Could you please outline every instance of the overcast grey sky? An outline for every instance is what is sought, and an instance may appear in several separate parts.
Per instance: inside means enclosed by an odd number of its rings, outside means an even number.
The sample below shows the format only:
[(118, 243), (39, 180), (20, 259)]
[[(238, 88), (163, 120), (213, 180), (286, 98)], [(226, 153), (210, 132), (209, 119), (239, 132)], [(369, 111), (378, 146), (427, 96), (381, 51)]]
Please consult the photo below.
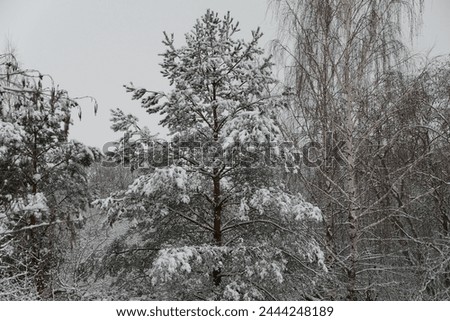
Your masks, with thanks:
[[(136, 101), (130, 101), (130, 95), (125, 92), (122, 85), (132, 81), (136, 85), (155, 90), (168, 90), (168, 83), (160, 74), (160, 69), (158, 64), (161, 60), (158, 54), (164, 50), (161, 40), (163, 30), (174, 34), (178, 44), (182, 44), (184, 34), (190, 30), (197, 18), (210, 8), (222, 14), (229, 10), (234, 18), (240, 22), (241, 30), (241, 37), (247, 38), (252, 30), (259, 26), (265, 34), (260, 45), (267, 47), (271, 39), (276, 38), (276, 27), (271, 15), (267, 10), (267, 0), (166, 0), (162, 1), (138, 0), (129, 1), (121, 0), (0, 0), (0, 51), (9, 40), (16, 49), (23, 67), (37, 69), (52, 76), (72, 96), (90, 95), (95, 97), (100, 105), (97, 116), (93, 115), (92, 105), (87, 102), (83, 103), (83, 117), (80, 123), (77, 119), (71, 131), (71, 136), (90, 145), (99, 147), (115, 137), (110, 129), (109, 109), (119, 107), (128, 113), (136, 114), (154, 133), (158, 132), (164, 135), (166, 131), (157, 125), (158, 119), (143, 112)], [(433, 47), (432, 55), (450, 54), (450, 0), (426, 0), (422, 34), (417, 40), (416, 50), (425, 53)]]

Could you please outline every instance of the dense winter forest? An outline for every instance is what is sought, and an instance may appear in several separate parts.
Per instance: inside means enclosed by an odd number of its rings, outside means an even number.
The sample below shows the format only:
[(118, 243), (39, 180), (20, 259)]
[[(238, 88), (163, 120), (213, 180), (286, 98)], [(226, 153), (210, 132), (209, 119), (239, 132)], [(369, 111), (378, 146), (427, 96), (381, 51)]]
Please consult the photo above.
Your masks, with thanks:
[[(278, 21), (279, 38), (274, 40), (269, 53), (258, 44), (264, 30), (241, 30), (230, 13), (207, 10), (184, 35), (163, 34), (162, 75), (170, 82), (171, 90), (163, 93), (129, 83), (122, 88), (151, 115), (162, 115), (161, 125), (170, 131), (169, 139), (160, 138), (145, 123), (119, 109), (111, 109), (111, 128), (122, 137), (101, 150), (70, 139), (72, 120), (84, 112), (80, 102), (96, 110), (113, 106), (98, 106), (95, 97), (71, 97), (51, 76), (22, 66), (12, 51), (0, 54), (0, 300), (449, 300), (450, 294), (450, 56), (424, 60), (412, 55), (404, 39), (419, 32), (423, 1), (419, 0), (273, 0), (267, 6)], [(283, 71), (275, 76), (275, 66)]]

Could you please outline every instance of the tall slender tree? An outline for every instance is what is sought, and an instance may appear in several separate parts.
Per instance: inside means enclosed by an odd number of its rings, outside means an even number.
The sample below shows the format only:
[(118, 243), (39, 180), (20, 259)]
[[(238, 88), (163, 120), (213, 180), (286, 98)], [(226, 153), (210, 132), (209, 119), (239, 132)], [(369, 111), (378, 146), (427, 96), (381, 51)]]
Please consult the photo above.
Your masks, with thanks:
[[(281, 98), (271, 96), (270, 92), (275, 82), (271, 75), (271, 63), (257, 44), (261, 34), (259, 30), (254, 31), (250, 41), (237, 39), (238, 26), (228, 14), (222, 18), (212, 11), (208, 11), (196, 23), (192, 31), (186, 34), (186, 45), (179, 48), (175, 48), (173, 36), (165, 34), (164, 43), (167, 49), (163, 55), (162, 72), (174, 89), (168, 93), (155, 92), (130, 85), (126, 87), (150, 114), (159, 113), (164, 117), (161, 124), (170, 130), (171, 139), (168, 143), (160, 142), (137, 124), (136, 119), (118, 110), (113, 111), (113, 128), (127, 133), (117, 146), (118, 151), (126, 152), (124, 159), (134, 164), (142, 173), (126, 191), (113, 195), (99, 203), (109, 213), (111, 220), (127, 216), (135, 225), (121, 242), (116, 242), (108, 259), (116, 265), (115, 274), (125, 270), (124, 264), (117, 268), (125, 255), (132, 264), (133, 276), (140, 275), (141, 291), (160, 294), (156, 298), (191, 299), (286, 299), (307, 298), (313, 292), (308, 285), (324, 270), (322, 253), (307, 222), (321, 221), (321, 214), (318, 208), (304, 201), (300, 194), (287, 191), (276, 172), (286, 170), (284, 161), (290, 154), (278, 146), (283, 140), (275, 115), (283, 105)], [(147, 275), (152, 279), (152, 285), (144, 283)], [(315, 261), (319, 262), (319, 269), (311, 265)]]
[[(363, 245), (376, 226), (388, 217), (395, 217), (399, 212), (390, 212), (383, 217), (379, 216), (379, 205), (391, 192), (396, 182), (390, 182), (388, 188), (375, 199), (367, 183), (374, 169), (365, 166), (386, 147), (382, 144), (369, 152), (366, 144), (372, 144), (374, 135), (393, 113), (400, 108), (393, 96), (387, 109), (377, 103), (376, 97), (382, 92), (389, 92), (390, 86), (388, 74), (399, 69), (407, 54), (403, 44), (402, 31), (409, 26), (412, 33), (420, 20), (423, 1), (396, 1), (346, 0), (300, 1), (280, 0), (272, 2), (280, 17), (280, 33), (283, 38), (275, 44), (289, 61), (287, 70), (289, 84), (293, 84), (294, 102), (286, 122), (294, 134), (302, 134), (310, 140), (320, 143), (322, 147), (322, 162), (304, 182), (309, 189), (312, 198), (318, 201), (324, 213), (325, 244), (327, 249), (327, 262), (338, 279), (346, 284), (346, 293), (339, 293), (331, 288), (329, 294), (332, 298), (346, 297), (351, 300), (368, 297), (375, 288), (383, 287), (383, 281), (371, 281), (369, 271), (383, 269), (374, 263), (372, 250)], [(398, 170), (405, 174), (410, 168), (406, 166)], [(337, 155), (329, 153), (337, 149), (341, 153)], [(389, 142), (391, 137), (383, 137)], [(408, 91), (403, 91), (402, 96), (406, 95)], [(377, 115), (377, 120), (371, 117)]]
[[(63, 255), (62, 239), (66, 239), (80, 222), (81, 212), (90, 202), (85, 170), (100, 154), (78, 142), (68, 140), (71, 113), (79, 104), (68, 96), (67, 92), (54, 86), (52, 79), (36, 71), (21, 69), (12, 54), (0, 55), (0, 249), (2, 250), (0, 274), (12, 291), (3, 291), (6, 299), (10, 293), (13, 299), (15, 293), (27, 294), (36, 293), (37, 297), (44, 299), (51, 298), (53, 289), (58, 286), (51, 273)], [(29, 284), (30, 288), (22, 288), (20, 284)]]

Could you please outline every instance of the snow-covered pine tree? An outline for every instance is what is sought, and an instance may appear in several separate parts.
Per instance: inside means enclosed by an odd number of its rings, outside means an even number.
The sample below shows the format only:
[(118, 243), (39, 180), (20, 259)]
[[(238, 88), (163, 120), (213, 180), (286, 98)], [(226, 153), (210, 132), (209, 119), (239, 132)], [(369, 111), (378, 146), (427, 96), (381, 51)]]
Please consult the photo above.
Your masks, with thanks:
[(186, 34), (186, 45), (176, 49), (173, 35), (164, 34), (164, 43), (167, 49), (163, 55), (162, 72), (174, 89), (167, 93), (151, 91), (131, 85), (125, 86), (150, 114), (160, 113), (164, 117), (160, 124), (169, 128), (171, 140), (167, 143), (159, 141), (145, 127), (140, 128), (135, 117), (118, 110), (113, 111), (113, 130), (125, 132), (117, 147), (117, 152), (141, 175), (126, 189), (96, 203), (107, 212), (111, 222), (121, 219), (130, 220), (130, 229), (114, 243), (104, 262), (122, 290), (126, 290), (128, 297), (166, 299), (215, 299), (238, 300), (267, 299), (303, 299), (312, 293), (311, 282), (326, 269), (323, 263), (323, 254), (314, 238), (313, 222), (322, 220), (320, 210), (303, 199), (301, 195), (287, 192), (279, 175), (286, 170), (286, 161), (291, 155), (281, 147), (283, 138), (277, 123), (276, 116), (283, 104), (281, 98), (270, 96), (276, 81), (272, 77), (270, 58), (263, 58), (264, 51), (257, 44), (262, 34), (259, 30), (253, 31), (251, 41), (237, 39), (238, 26), (228, 14), (222, 18), (209, 9), (196, 23), (192, 31)]
[(51, 78), (36, 71), (21, 69), (12, 54), (0, 55), (0, 253), (1, 299), (14, 299), (51, 298), (53, 289), (57, 285), (51, 274), (58, 264), (71, 233), (81, 221), (81, 212), (91, 201), (87, 185), (85, 168), (101, 155), (98, 150), (89, 148), (78, 142), (68, 140), (71, 112), (78, 107), (77, 102), (69, 97), (66, 91), (55, 87)]

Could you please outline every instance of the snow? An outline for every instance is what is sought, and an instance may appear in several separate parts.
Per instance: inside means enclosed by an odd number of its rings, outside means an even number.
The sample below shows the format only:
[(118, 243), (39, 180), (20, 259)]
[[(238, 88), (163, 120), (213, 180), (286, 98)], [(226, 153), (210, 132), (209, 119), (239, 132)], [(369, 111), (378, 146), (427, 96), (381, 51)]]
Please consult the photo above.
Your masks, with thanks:
[(260, 260), (255, 262), (250, 266), (245, 267), (245, 274), (249, 277), (258, 276), (262, 280), (268, 279), (273, 280), (280, 284), (284, 282), (283, 272), (286, 268), (285, 264), (282, 262), (269, 261), (265, 259)]
[(248, 206), (246, 198), (243, 198), (241, 201), (239, 208), (239, 219), (245, 221), (249, 219), (248, 214), (250, 207)]
[(304, 252), (305, 251), (299, 251), (299, 254), (305, 256), (309, 261), (310, 262), (317, 262), (317, 264), (321, 267), (324, 272), (327, 272), (328, 270), (325, 263), (325, 255), (319, 245), (314, 242), (313, 242), (308, 245), (308, 251)]
[(226, 300), (235, 301), (239, 301), (241, 298), (241, 296), (239, 292), (240, 288), (240, 286), (234, 281), (226, 285), (223, 295), (224, 293), (224, 299)]
[[(128, 190), (127, 194), (135, 193), (147, 196), (150, 196), (162, 191), (176, 190), (180, 192), (188, 190), (189, 182), (188, 175), (185, 169), (179, 166), (171, 166), (166, 168), (156, 168), (154, 172), (146, 176), (141, 176), (135, 180)], [(185, 202), (188, 198), (182, 197), (181, 201)]]
[(35, 194), (29, 194), (25, 200), (20, 198), (13, 202), (11, 206), (11, 210), (13, 213), (26, 212), (31, 212), (38, 216), (43, 212), (48, 212), (47, 200), (43, 193), (37, 193)]
[[(255, 191), (248, 204), (252, 207), (259, 211), (261, 215), (269, 210), (273, 210), (273, 208), (277, 208), (282, 217), (288, 218), (292, 217), (296, 220), (300, 220), (309, 219), (319, 221), (323, 220), (321, 210), (317, 207), (308, 202), (304, 201), (303, 197), (299, 194), (290, 194), (280, 190), (273, 190), (262, 188)], [(243, 206), (241, 202), (241, 207)]]
[(8, 150), (7, 146), (14, 147), (20, 146), (19, 143), (22, 142), (25, 132), (18, 125), (0, 120), (0, 144), (1, 148), (0, 151), (0, 155), (5, 154)]
[(190, 198), (187, 194), (184, 194), (180, 195), (180, 202), (186, 204), (188, 204), (190, 202)]
[(246, 146), (250, 146), (254, 145), (259, 146), (263, 146), (270, 143), (275, 144), (279, 141), (282, 141), (281, 132), (274, 120), (273, 117), (269, 117), (257, 110), (253, 111), (242, 111), (237, 114), (224, 125), (222, 147), (225, 150), (229, 149), (237, 145)]
[(192, 270), (190, 262), (194, 257), (198, 261), (202, 261), (198, 251), (195, 247), (183, 246), (185, 247), (161, 249), (158, 253), (158, 258), (154, 261), (150, 275), (152, 275), (152, 283), (155, 284), (159, 282), (167, 282), (172, 278), (174, 274), (178, 274), (180, 272), (190, 273)]

